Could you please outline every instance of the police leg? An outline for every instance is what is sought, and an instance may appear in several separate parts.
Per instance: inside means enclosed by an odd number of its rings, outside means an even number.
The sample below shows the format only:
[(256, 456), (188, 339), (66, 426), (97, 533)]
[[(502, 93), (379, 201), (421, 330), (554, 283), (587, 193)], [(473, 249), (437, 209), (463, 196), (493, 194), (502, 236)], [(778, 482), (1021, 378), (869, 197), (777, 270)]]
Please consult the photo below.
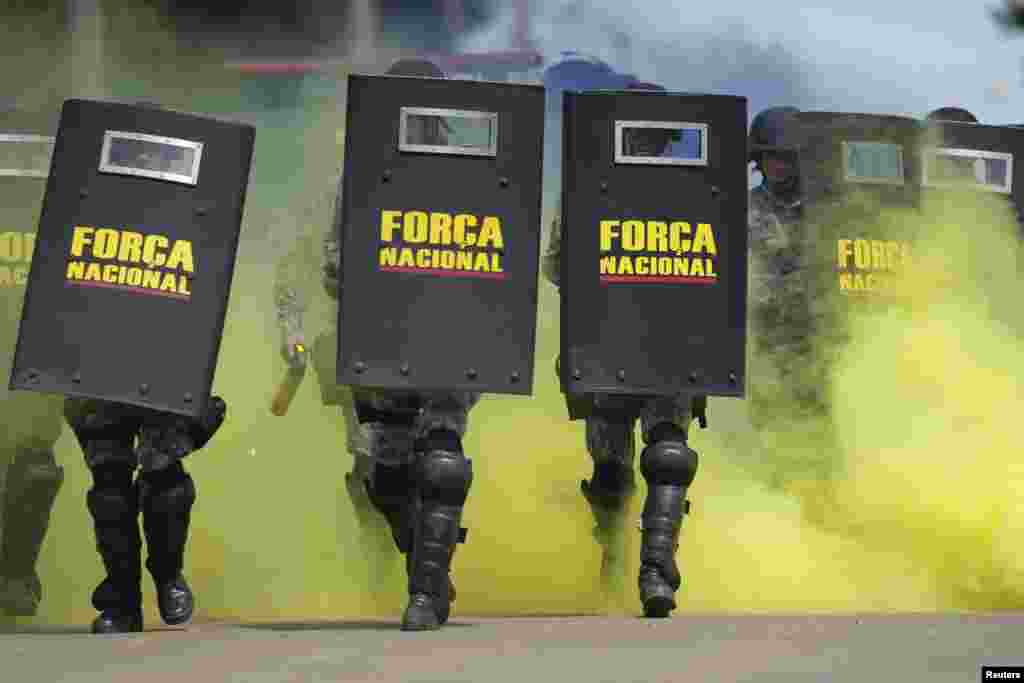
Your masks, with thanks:
[(98, 550), (106, 570), (106, 576), (92, 594), (92, 604), (101, 613), (92, 623), (92, 632), (103, 634), (142, 631), (141, 556), (141, 538), (138, 525), (138, 492), (132, 481), (136, 465), (133, 443), (138, 425), (129, 411), (122, 406), (86, 400), (68, 399), (65, 403), (65, 416), (83, 451), (94, 482), (87, 495), (87, 505), (93, 520)]
[(3, 535), (0, 541), (0, 610), (15, 616), (35, 616), (42, 598), (42, 585), (36, 570), (36, 564), (49, 526), (51, 513), (58, 492), (64, 480), (64, 469), (57, 464), (52, 448), (19, 451), (9, 469), (3, 504)]
[(699, 457), (687, 444), (687, 433), (691, 417), (689, 396), (675, 399), (659, 399), (650, 401), (642, 418), (643, 437), (646, 445), (641, 455), (641, 472), (647, 484), (648, 490), (642, 514), (641, 561), (638, 588), (646, 617), (666, 617), (676, 607), (675, 594), (682, 582), (675, 558), (682, 521), (690, 507), (686, 495), (697, 471)]
[(630, 498), (635, 494), (635, 477), (633, 469), (635, 458), (635, 442), (634, 438), (635, 418), (624, 414), (606, 414), (598, 413), (586, 419), (586, 446), (595, 466), (592, 479), (581, 481), (581, 491), (590, 506), (595, 518), (595, 537), (607, 551), (615, 551), (622, 534), (624, 517)]
[(414, 472), (416, 480), (412, 548), (407, 557), (410, 600), (402, 619), (402, 629), (412, 631), (437, 629), (448, 620), (455, 591), (450, 575), (456, 545), (466, 539), (466, 530), (461, 527), (463, 508), (472, 484), (471, 460), (464, 455), (461, 442), (466, 430), (469, 410), (479, 401), (479, 394), (463, 393), (431, 394), (425, 398), (418, 430), (417, 460)]
[(196, 499), (196, 488), (193, 480), (183, 467), (182, 459), (204, 446), (223, 423), (226, 407), (221, 399), (214, 397), (202, 419), (194, 420), (173, 416), (154, 414), (147, 416), (140, 433), (138, 452), (140, 467), (140, 498), (147, 549), (146, 567), (154, 581), (161, 618), (167, 625), (179, 625), (190, 620), (194, 607), (194, 597), (183, 573), (185, 554), (191, 518), (191, 511)]
[(378, 415), (378, 422), (362, 424), (369, 441), (369, 472), (364, 481), (366, 494), (376, 510), (387, 520), (395, 545), (402, 554), (407, 553), (411, 545), (411, 527), (410, 510), (412, 503), (413, 477), (412, 472), (414, 455), (413, 418), (405, 415)]

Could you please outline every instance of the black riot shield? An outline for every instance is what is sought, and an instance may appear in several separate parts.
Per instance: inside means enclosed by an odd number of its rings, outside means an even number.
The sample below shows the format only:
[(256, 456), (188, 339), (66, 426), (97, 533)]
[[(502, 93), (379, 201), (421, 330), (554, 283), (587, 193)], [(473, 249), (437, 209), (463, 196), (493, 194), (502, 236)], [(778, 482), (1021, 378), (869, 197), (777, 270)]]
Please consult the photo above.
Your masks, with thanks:
[[(56, 117), (51, 121), (35, 112), (11, 111), (0, 112), (0, 299), (0, 370), (5, 378), (9, 376), (15, 349), (18, 327), (35, 239), (35, 235), (56, 132)], [(5, 386), (0, 395), (7, 393)]]
[(341, 265), (339, 293), (338, 379), (341, 384), (372, 388), (417, 391), (436, 389), (524, 395), (531, 393), (536, 320), (544, 112), (544, 90), (537, 86), (405, 77), (356, 76), (349, 77), (343, 191), (340, 221)]
[(844, 311), (890, 304), (893, 284), (910, 257), (919, 220), (899, 220), (900, 215), (914, 215), (920, 205), (920, 158), (921, 128), (916, 120), (899, 116), (821, 112), (803, 112), (797, 115), (804, 141), (800, 159), (801, 188), (804, 193), (809, 285), (814, 308), (842, 317)]
[(564, 94), (561, 285), (561, 385), (568, 398), (571, 419), (582, 416), (579, 397), (595, 394), (672, 395), (682, 391), (708, 395), (744, 396), (745, 384), (747, 265), (747, 101), (742, 97), (631, 91), (570, 93)]
[(29, 277), (10, 383), (11, 388), (106, 400), (198, 417), (209, 399), (232, 278), (254, 140), (253, 127), (149, 107), (69, 99), (63, 106)]

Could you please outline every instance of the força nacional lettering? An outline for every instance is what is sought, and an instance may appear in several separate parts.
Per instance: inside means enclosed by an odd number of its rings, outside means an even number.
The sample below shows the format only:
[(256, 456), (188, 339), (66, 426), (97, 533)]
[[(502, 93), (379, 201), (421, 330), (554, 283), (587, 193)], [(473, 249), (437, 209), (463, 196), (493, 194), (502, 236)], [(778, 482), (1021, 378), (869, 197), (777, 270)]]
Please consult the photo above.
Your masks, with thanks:
[(194, 249), (191, 240), (173, 240), (164, 234), (147, 234), (136, 231), (84, 226), (74, 226), (65, 278), (70, 284), (112, 287), (141, 293), (165, 295), (188, 300), (192, 294), (191, 287), (195, 269)]
[(416, 273), (443, 276), (479, 277), (494, 279), (504, 279), (506, 275), (503, 262), (505, 242), (501, 220), (495, 216), (479, 216), (467, 213), (452, 214), (444, 212), (382, 210), (380, 220), (378, 266), (383, 271)]
[(837, 240), (836, 261), (839, 291), (845, 294), (868, 293), (880, 293), (891, 289), (898, 274), (904, 271), (911, 261), (910, 244), (904, 241), (864, 239), (843, 239)]
[(711, 224), (679, 221), (605, 219), (599, 221), (600, 278), (603, 283), (634, 282), (713, 284), (718, 280), (718, 242)]
[(30, 232), (6, 231), (0, 231), (0, 288), (24, 287), (27, 283), (31, 261), (35, 243), (35, 234)]

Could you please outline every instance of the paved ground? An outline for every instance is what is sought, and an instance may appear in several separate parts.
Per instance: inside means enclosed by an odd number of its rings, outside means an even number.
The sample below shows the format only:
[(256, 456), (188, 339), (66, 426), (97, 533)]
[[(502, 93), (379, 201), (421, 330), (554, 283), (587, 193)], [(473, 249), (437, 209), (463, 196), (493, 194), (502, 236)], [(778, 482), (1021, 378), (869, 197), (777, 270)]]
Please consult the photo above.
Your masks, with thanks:
[(567, 617), (492, 619), (461, 617), (440, 633), (400, 633), (395, 622), (379, 621), (291, 624), (196, 624), (183, 629), (157, 628), (135, 636), (91, 637), (80, 628), (10, 629), (0, 634), (0, 680), (12, 683), (121, 683), (165, 683), (306, 681), (459, 682), (515, 683), (721, 681), (787, 682), (918, 681), (961, 683), (980, 681), (981, 665), (1024, 665), (1024, 614), (990, 616), (683, 616), (656, 622), (625, 618)]

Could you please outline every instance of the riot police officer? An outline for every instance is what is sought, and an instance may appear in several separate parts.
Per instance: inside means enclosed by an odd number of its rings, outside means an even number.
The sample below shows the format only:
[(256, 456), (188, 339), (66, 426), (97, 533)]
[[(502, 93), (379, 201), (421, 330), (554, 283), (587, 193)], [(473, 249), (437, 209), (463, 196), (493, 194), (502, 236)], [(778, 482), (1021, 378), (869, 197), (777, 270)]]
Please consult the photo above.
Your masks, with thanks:
[[(461, 449), (469, 412), (479, 399), (479, 394), (460, 392), (412, 393), (376, 392), (335, 386), (331, 365), (320, 371), (322, 390), (341, 406), (346, 420), (347, 445), (355, 460), (355, 468), (346, 479), (358, 510), (364, 493), (374, 509), (388, 521), (395, 545), (406, 558), (409, 600), (402, 619), (402, 630), (435, 630), (447, 622), (456, 591), (449, 574), (456, 544), (466, 537), (461, 525), (462, 510), (472, 482), (471, 464)], [(285, 356), (294, 365), (305, 344), (302, 316), (309, 302), (300, 248), (280, 264), (274, 296)], [(341, 254), (337, 234), (332, 230), (324, 237), (321, 266), (322, 287), (333, 300), (337, 298)], [(399, 60), (387, 71), (387, 75), (444, 78), (444, 73), (428, 60)], [(421, 130), (409, 132), (425, 144), (441, 144), (445, 130), (427, 125)], [(339, 181), (334, 220), (340, 220), (340, 194), (342, 185)], [(334, 351), (317, 342), (326, 355)]]
[(762, 176), (762, 182), (749, 192), (749, 317), (752, 330), (751, 358), (750, 407), (753, 425), (758, 431), (770, 428), (777, 422), (790, 423), (795, 419), (823, 414), (825, 409), (819, 386), (806, 374), (811, 365), (813, 328), (808, 289), (806, 262), (808, 249), (799, 164), (799, 156), (802, 143), (796, 107), (773, 107), (760, 112), (752, 122), (748, 143), (749, 158)]
[[(212, 320), (201, 321), (181, 333), (181, 354), (171, 363), (143, 356), (145, 347), (130, 346), (135, 357), (122, 363), (127, 372), (144, 372), (149, 379), (130, 382), (138, 386), (138, 400), (110, 388), (126, 380), (109, 376), (110, 370), (90, 373), (90, 364), (104, 360), (103, 353), (118, 353), (118, 344), (145, 343), (146, 331), (126, 335), (124, 303), (146, 294), (116, 295), (84, 293), (69, 306), (66, 299), (55, 302), (65, 311), (85, 308), (97, 322), (98, 333), (77, 332), (73, 313), (53, 320), (43, 315), (39, 297), (26, 296), (14, 377), (23, 377), (19, 367), (53, 367), (55, 361), (40, 357), (52, 351), (31, 341), (44, 335), (63, 334), (65, 345), (51, 352), (72, 348), (85, 368), (65, 378), (61, 371), (46, 374), (66, 394), (62, 411), (80, 446), (93, 483), (85, 498), (106, 575), (92, 594), (92, 604), (99, 613), (91, 625), (93, 634), (140, 632), (143, 628), (142, 591), (142, 537), (146, 539), (147, 555), (145, 566), (154, 583), (160, 617), (169, 625), (185, 624), (193, 615), (194, 597), (184, 574), (185, 556), (196, 488), (183, 459), (204, 447), (223, 423), (227, 409), (224, 400), (208, 394), (196, 400), (194, 392), (176, 393), (174, 400), (197, 409), (191, 418), (163, 408), (167, 381), (160, 382), (160, 394), (154, 395), (148, 382), (159, 377), (161, 371), (176, 373), (178, 364), (215, 364), (218, 345), (214, 338), (221, 333)], [(235, 168), (220, 164), (220, 173), (193, 180), (212, 192), (220, 191), (218, 206), (224, 210), (211, 216), (218, 230), (239, 232), (254, 132), (251, 127), (159, 110), (151, 105), (70, 100), (64, 104), (64, 114), (79, 124), (60, 129), (72, 149), (78, 141), (88, 150), (91, 143), (101, 158), (82, 158), (57, 146), (53, 171), (58, 174), (74, 167), (103, 168), (106, 161), (99, 149), (116, 147), (118, 126), (137, 125), (158, 146), (181, 130), (181, 119), (187, 116), (193, 134), (209, 137), (222, 136), (223, 148), (213, 151), (206, 147), (206, 167), (217, 169), (218, 154), (235, 152), (244, 161)], [(153, 215), (185, 200), (162, 180), (149, 179), (137, 172), (150, 170), (143, 162), (130, 167), (115, 167), (104, 180), (74, 195), (96, 197), (95, 204), (61, 204), (58, 182), (49, 183), (54, 214), (39, 230), (64, 231), (63, 213), (89, 222), (96, 205), (110, 206), (112, 198), (141, 182), (151, 183), (146, 206), (124, 202), (125, 216)], [(190, 291), (186, 296), (228, 300), (230, 281), (217, 280), (234, 262), (234, 249), (220, 253), (205, 249), (200, 256), (214, 272), (201, 296)], [(52, 272), (64, 272), (66, 255), (47, 246), (38, 252), (28, 291)], [(179, 329), (199, 307), (158, 312)], [(209, 229), (202, 224), (208, 214), (175, 231)], [(210, 352), (206, 358), (188, 359), (185, 355), (193, 350)], [(194, 239), (179, 239), (190, 246)]]
[(171, 414), (110, 402), (67, 398), (64, 413), (82, 449), (94, 483), (87, 495), (87, 505), (94, 523), (97, 545), (107, 575), (93, 593), (92, 604), (100, 613), (91, 626), (94, 633), (137, 632), (142, 630), (141, 553), (140, 514), (148, 552), (146, 566), (154, 582), (161, 618), (169, 625), (185, 624), (192, 616), (194, 599), (183, 573), (185, 550), (196, 491), (192, 477), (184, 470), (183, 458), (205, 446), (224, 420), (227, 405), (220, 398), (213, 397), (202, 420), (194, 420)]
[[(52, 509), (64, 479), (64, 470), (56, 461), (55, 445), (62, 432), (61, 401), (59, 397), (25, 392), (8, 392), (5, 384), (0, 394), (0, 507), (0, 612), (13, 616), (34, 616), (42, 598), (42, 585), (36, 569), (38, 558), (49, 527)], [(0, 157), (13, 161), (0, 176), (0, 191), (4, 196), (0, 214), (5, 218), (0, 235), (0, 302), (3, 324), (0, 331), (4, 376), (9, 376), (9, 364), (13, 356), (43, 188), (48, 170), (52, 130), (38, 136), (38, 116), (12, 110), (0, 113), (4, 134), (0, 136)]]
[[(581, 490), (596, 519), (595, 536), (604, 548), (608, 570), (616, 567), (624, 530), (624, 517), (636, 489), (634, 469), (636, 449), (634, 431), (639, 420), (645, 446), (640, 457), (640, 470), (648, 488), (642, 515), (639, 584), (640, 595), (645, 617), (666, 618), (676, 606), (675, 595), (682, 583), (676, 555), (683, 519), (691, 507), (686, 497), (698, 469), (698, 454), (688, 446), (688, 431), (694, 416), (703, 417), (704, 399), (682, 391), (673, 396), (649, 397), (598, 395), (587, 397), (592, 405), (591, 415), (586, 418), (586, 446), (594, 464), (592, 478), (581, 482)], [(672, 142), (672, 130), (651, 128), (632, 131), (634, 139), (626, 141), (631, 153), (655, 156)], [(552, 221), (549, 245), (544, 258), (543, 270), (546, 278), (557, 287), (561, 282), (560, 263), (562, 242), (560, 210)], [(627, 89), (665, 91), (661, 85), (635, 81), (626, 84)]]

